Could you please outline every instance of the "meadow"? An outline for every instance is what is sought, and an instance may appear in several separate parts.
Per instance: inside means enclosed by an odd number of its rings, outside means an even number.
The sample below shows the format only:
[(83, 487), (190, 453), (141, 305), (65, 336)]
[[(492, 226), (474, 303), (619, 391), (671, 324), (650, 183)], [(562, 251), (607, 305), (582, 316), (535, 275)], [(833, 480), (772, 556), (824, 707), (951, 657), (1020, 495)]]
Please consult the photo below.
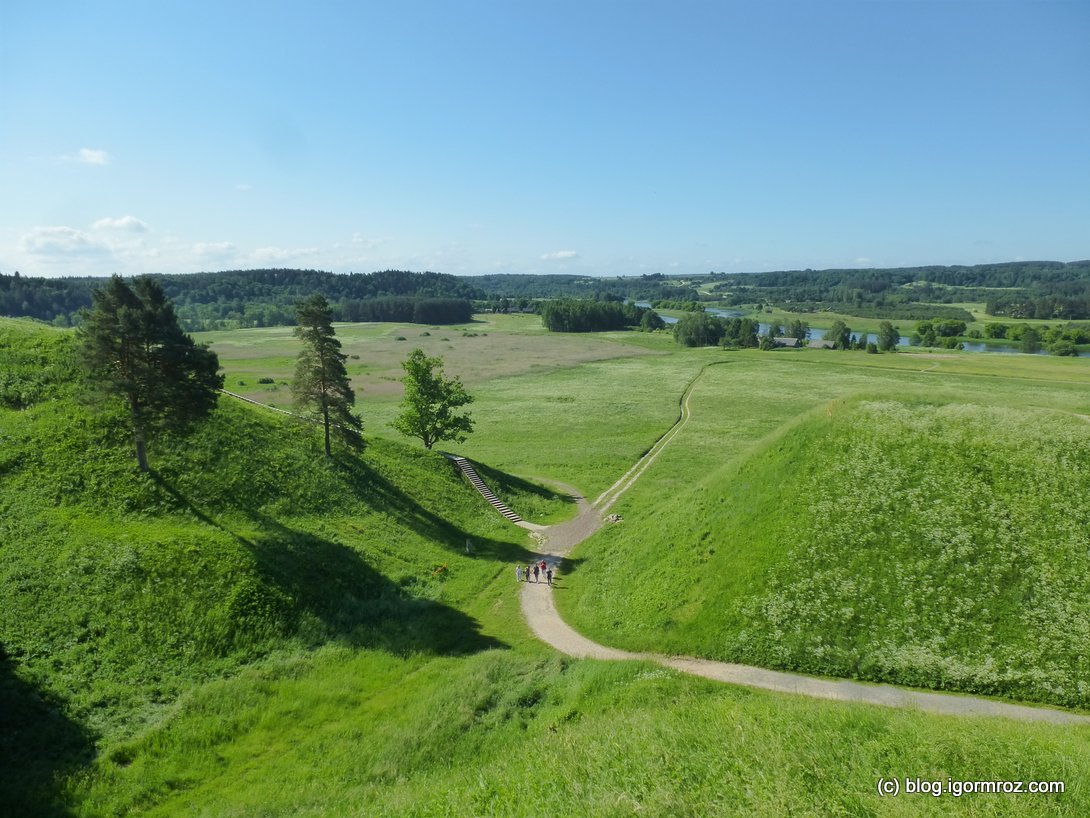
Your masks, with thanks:
[[(609, 663), (560, 657), (533, 639), (520, 616), (512, 566), (533, 547), (525, 533), (504, 523), (443, 459), (388, 429), (398, 396), (360, 393), (368, 445), (362, 455), (323, 460), (316, 431), (294, 420), (227, 400), (194, 438), (152, 443), (153, 481), (135, 474), (120, 416), (88, 410), (65, 362), (63, 333), (0, 320), (0, 355), (16, 363), (4, 394), (27, 394), (26, 406), (0, 408), (0, 719), (0, 799), (17, 814), (122, 815), (785, 815), (1082, 815), (1090, 811), (1090, 730), (927, 715), (769, 694), (711, 683), (640, 662)], [(792, 465), (824, 463), (805, 447), (835, 432), (850, 438), (859, 413), (904, 412), (927, 432), (923, 399), (1030, 413), (1018, 434), (1049, 418), (1033, 441), (1061, 429), (1076, 441), (1090, 381), (1081, 362), (960, 356), (680, 351), (664, 335), (549, 336), (520, 317), (499, 316), (431, 347), (471, 388), (479, 430), (459, 450), (476, 459), (513, 509), (545, 521), (563, 518), (571, 508), (545, 481), (562, 480), (590, 496), (614, 481), (678, 416), (678, 396), (699, 371), (690, 423), (616, 508), (625, 518), (584, 544), (558, 602), (577, 626), (611, 644), (665, 643), (678, 631), (648, 613), (694, 589), (721, 583), (725, 600), (756, 567), (741, 559), (714, 572), (692, 555), (706, 529), (723, 521), (700, 511), (726, 504), (713, 492), (747, 469), (791, 483)], [(1064, 780), (1064, 795), (880, 798), (878, 777)], [(216, 339), (229, 380), (291, 375), (291, 334), (246, 330)], [(377, 367), (356, 384), (394, 383), (399, 361), (428, 327), (338, 326), (346, 351)], [(769, 537), (768, 593), (804, 593), (804, 574), (775, 573), (785, 550)], [(800, 457), (776, 457), (776, 441), (789, 441)], [(540, 358), (505, 360), (505, 350), (525, 348)], [(656, 549), (670, 553), (652, 566), (639, 556)]]

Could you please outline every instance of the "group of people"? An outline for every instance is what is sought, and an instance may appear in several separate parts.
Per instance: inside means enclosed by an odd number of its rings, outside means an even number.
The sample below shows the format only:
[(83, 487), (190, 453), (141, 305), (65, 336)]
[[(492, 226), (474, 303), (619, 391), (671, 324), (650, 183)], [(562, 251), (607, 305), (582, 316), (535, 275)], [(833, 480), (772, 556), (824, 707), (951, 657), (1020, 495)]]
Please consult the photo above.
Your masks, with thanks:
[(540, 582), (540, 578), (544, 577), (550, 587), (553, 583), (553, 567), (543, 559), (538, 563), (529, 564), (525, 566), (521, 565), (516, 565), (516, 577), (519, 582), (525, 581), (529, 582), (532, 574), (533, 582)]

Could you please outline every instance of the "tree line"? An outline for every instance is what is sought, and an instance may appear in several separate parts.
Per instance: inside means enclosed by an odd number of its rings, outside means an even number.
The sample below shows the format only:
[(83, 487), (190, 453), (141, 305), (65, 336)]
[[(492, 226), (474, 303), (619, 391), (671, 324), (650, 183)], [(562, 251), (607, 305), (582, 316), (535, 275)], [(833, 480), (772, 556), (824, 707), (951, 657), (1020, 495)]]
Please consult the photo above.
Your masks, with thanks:
[(890, 269), (857, 269), (803, 270), (728, 275), (711, 290), (730, 304), (773, 303), (794, 311), (814, 311), (822, 309), (866, 317), (880, 317), (902, 320), (941, 318), (972, 321), (965, 311), (950, 304), (967, 301), (986, 301), (988, 314), (1044, 318), (1085, 318), (1090, 310), (1090, 261), (1069, 262), (1022, 262), (969, 266), (933, 266)]
[[(800, 343), (805, 343), (810, 331), (809, 323), (796, 318), (785, 325), (769, 324), (765, 334), (761, 336), (759, 320), (746, 317), (720, 318), (706, 312), (689, 312), (680, 318), (673, 328), (674, 339), (683, 346), (691, 347), (720, 345), (725, 348), (758, 348), (769, 351), (777, 346), (776, 338), (791, 338)], [(895, 351), (900, 340), (900, 334), (890, 321), (881, 321), (876, 342), (870, 342), (864, 333), (855, 333), (841, 320), (835, 320), (825, 336), (835, 350), (861, 349), (874, 353)]]
[(622, 330), (633, 327), (647, 330), (662, 329), (665, 325), (661, 318), (651, 309), (613, 300), (567, 299), (549, 300), (539, 306), (543, 324), (548, 330), (556, 332), (589, 332)]
[[(392, 298), (409, 298), (429, 301), (420, 311), (433, 317), (425, 323), (452, 323), (467, 319), (436, 320), (452, 314), (464, 315), (472, 300), (485, 297), (485, 293), (457, 276), (430, 272), (419, 273), (389, 270), (366, 274), (338, 274), (312, 270), (266, 269), (258, 270), (152, 276), (173, 304), (181, 324), (190, 331), (295, 324), (295, 303), (313, 293), (322, 293), (332, 305), (335, 320), (377, 320), (349, 318), (350, 313), (360, 311), (359, 302)], [(92, 293), (104, 279), (91, 277), (46, 279), (16, 275), (0, 275), (0, 316), (29, 317), (63, 326), (74, 326), (80, 322), (80, 311), (92, 307)], [(416, 305), (401, 310), (415, 311)], [(435, 300), (446, 302), (442, 307)]]

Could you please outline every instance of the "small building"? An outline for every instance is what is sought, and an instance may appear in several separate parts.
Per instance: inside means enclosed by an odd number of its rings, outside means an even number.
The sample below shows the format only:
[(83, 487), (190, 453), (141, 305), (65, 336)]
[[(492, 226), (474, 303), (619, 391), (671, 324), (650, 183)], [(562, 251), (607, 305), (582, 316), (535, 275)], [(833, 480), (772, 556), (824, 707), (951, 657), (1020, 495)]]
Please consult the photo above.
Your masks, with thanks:
[(809, 348), (830, 349), (834, 348), (833, 342), (828, 340), (821, 339), (819, 340), (812, 340), (808, 343)]
[(798, 339), (791, 337), (778, 337), (774, 339), (774, 345), (777, 347), (792, 348), (796, 348), (800, 346)]

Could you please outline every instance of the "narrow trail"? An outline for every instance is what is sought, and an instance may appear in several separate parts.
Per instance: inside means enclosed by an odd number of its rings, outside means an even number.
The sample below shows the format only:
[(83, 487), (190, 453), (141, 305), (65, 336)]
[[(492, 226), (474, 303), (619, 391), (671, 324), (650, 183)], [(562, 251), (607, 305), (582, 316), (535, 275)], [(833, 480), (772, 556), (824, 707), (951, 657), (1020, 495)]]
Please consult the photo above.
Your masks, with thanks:
[[(873, 684), (841, 679), (829, 679), (699, 658), (627, 651), (601, 645), (583, 636), (565, 623), (556, 608), (552, 588), (543, 581), (538, 583), (526, 581), (522, 584), (520, 595), (521, 608), (531, 630), (542, 641), (563, 653), (578, 658), (650, 661), (683, 672), (718, 681), (761, 689), (825, 699), (918, 710), (931, 713), (964, 716), (996, 716), (1031, 722), (1062, 724), (1090, 724), (1090, 716), (1042, 706), (1031, 706), (961, 694), (924, 691), (884, 684)], [(686, 389), (681, 402), (681, 413), (673, 427), (619, 480), (591, 504), (571, 487), (558, 484), (577, 500), (579, 514), (572, 520), (542, 529), (532, 534), (537, 544), (539, 559), (562, 558), (601, 527), (604, 514), (622, 494), (630, 488), (691, 417), (689, 399), (702, 369)]]

